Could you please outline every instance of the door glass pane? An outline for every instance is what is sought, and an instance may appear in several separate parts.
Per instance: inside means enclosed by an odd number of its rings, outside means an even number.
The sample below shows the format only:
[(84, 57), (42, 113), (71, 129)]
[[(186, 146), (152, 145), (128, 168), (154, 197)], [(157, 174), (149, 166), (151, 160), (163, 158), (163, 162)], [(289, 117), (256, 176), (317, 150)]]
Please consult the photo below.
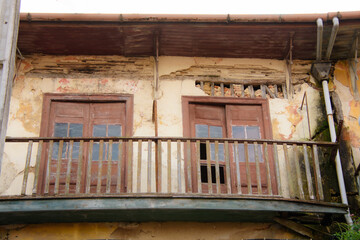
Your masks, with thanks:
[(200, 137), (207, 138), (208, 136), (208, 126), (206, 125), (196, 124), (195, 127), (196, 133), (196, 137)]
[(108, 136), (111, 137), (120, 137), (121, 135), (121, 125), (108, 125)]
[[(93, 136), (96, 137), (121, 137), (121, 125), (119, 124), (115, 124), (111, 125), (94, 125), (93, 128)], [(119, 151), (118, 146), (120, 145), (117, 143), (113, 143), (112, 146), (112, 155), (111, 157), (114, 161), (118, 159), (118, 155)], [(93, 148), (93, 160), (95, 161), (99, 160), (99, 153), (100, 147), (99, 143), (94, 143)], [(108, 160), (109, 144), (108, 142), (104, 142), (103, 151), (103, 160)], [(107, 129), (108, 131), (105, 130)]]
[[(111, 137), (121, 137), (121, 125), (117, 124), (115, 125), (108, 125), (108, 136)], [(119, 148), (119, 144), (117, 143), (113, 143), (112, 146), (112, 160), (115, 161), (118, 159)]]
[[(69, 129), (69, 137), (82, 137), (83, 135), (83, 124), (79, 124), (71, 123)], [(73, 149), (72, 158), (77, 159), (79, 156), (79, 149), (80, 143), (78, 142), (74, 142), (73, 147)]]
[[(235, 162), (245, 162), (244, 151), (244, 144), (239, 143), (237, 149), (235, 149), (235, 145), (233, 146), (235, 159)], [(245, 127), (243, 126), (232, 126), (232, 137), (234, 138), (241, 139), (245, 139)]]
[(223, 137), (222, 132), (222, 127), (216, 126), (210, 126), (210, 138), (221, 138)]
[[(246, 139), (260, 139), (260, 130), (259, 126), (232, 126), (232, 132), (233, 138)], [(244, 144), (238, 144), (238, 148), (237, 151), (234, 151), (235, 156), (235, 160), (239, 160), (241, 162), (245, 162), (245, 157)], [(255, 148), (253, 144), (248, 144), (248, 158), (249, 162), (255, 162)], [(261, 147), (261, 145), (258, 145), (258, 150), (259, 162), (263, 162), (262, 152)]]
[(106, 125), (94, 125), (93, 128), (93, 137), (106, 137)]
[[(210, 134), (210, 138), (223, 138), (223, 131), (222, 127), (216, 126), (209, 126)], [(223, 143), (219, 143), (218, 153), (218, 157), (220, 161), (223, 161), (224, 159), (224, 147)], [(214, 160), (215, 160), (215, 144), (213, 143), (210, 144), (211, 159)]]
[[(260, 139), (260, 127), (258, 126), (248, 126), (247, 125), (246, 130), (247, 139)], [(250, 162), (255, 162), (255, 147), (253, 144), (249, 144), (248, 148), (249, 150), (249, 156)], [(258, 144), (257, 152), (259, 157), (259, 161), (262, 162), (263, 162), (262, 152), (261, 147), (263, 145)]]
[[(106, 125), (93, 125), (93, 137), (106, 137)], [(99, 160), (100, 142), (99, 144), (98, 142), (93, 144), (93, 161), (97, 161)], [(102, 160), (106, 159), (105, 158), (105, 151), (106, 153), (104, 146), (103, 147), (103, 155)]]
[(260, 139), (260, 131), (259, 126), (247, 126), (246, 129), (247, 139)]
[[(55, 123), (54, 128), (54, 137), (67, 137), (68, 131), (68, 123)], [(58, 155), (59, 147), (59, 142), (54, 142), (53, 146), (52, 159), (57, 159)], [(62, 150), (62, 154), (61, 158), (65, 158), (66, 156), (66, 151), (68, 143), (64, 142)]]
[(54, 137), (67, 137), (68, 127), (68, 123), (55, 123), (54, 130)]
[(245, 127), (243, 126), (232, 126), (232, 137), (234, 138), (245, 139)]

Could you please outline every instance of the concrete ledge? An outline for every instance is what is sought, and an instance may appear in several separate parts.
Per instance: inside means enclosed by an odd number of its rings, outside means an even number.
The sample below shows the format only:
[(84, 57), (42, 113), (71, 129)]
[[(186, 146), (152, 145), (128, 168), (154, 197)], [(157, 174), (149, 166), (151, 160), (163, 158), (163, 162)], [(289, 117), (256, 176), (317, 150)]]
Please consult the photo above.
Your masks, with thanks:
[(134, 222), (157, 221), (188, 221), (211, 222), (238, 222), (242, 221), (253, 222), (268, 222), (281, 213), (309, 213), (332, 214), (342, 214), (346, 213), (346, 206), (339, 204), (317, 204), (306, 202), (299, 202), (279, 200), (273, 199), (269, 200), (261, 199), (213, 199), (191, 198), (164, 198), (143, 197), (139, 198), (83, 198), (71, 199), (22, 199), (4, 200), (0, 201), (0, 224), (31, 223), (60, 222), (104, 222), (121, 221)]

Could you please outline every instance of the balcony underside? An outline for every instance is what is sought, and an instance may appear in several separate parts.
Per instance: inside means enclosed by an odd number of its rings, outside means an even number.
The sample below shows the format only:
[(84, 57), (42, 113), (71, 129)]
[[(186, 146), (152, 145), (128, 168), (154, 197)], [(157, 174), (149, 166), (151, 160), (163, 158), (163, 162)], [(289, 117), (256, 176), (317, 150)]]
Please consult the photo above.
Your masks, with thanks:
[(279, 198), (258, 198), (236, 197), (226, 198), (219, 196), (193, 196), (171, 195), (156, 196), (152, 195), (130, 195), (128, 196), (107, 196), (66, 198), (58, 197), (2, 197), (0, 200), (0, 224), (40, 223), (61, 222), (117, 222), (121, 221), (132, 222), (161, 221), (189, 221), (212, 222), (271, 222), (273, 218), (285, 214), (289, 215), (294, 214), (299, 214), (340, 215), (346, 213), (346, 206), (342, 204), (304, 201)]

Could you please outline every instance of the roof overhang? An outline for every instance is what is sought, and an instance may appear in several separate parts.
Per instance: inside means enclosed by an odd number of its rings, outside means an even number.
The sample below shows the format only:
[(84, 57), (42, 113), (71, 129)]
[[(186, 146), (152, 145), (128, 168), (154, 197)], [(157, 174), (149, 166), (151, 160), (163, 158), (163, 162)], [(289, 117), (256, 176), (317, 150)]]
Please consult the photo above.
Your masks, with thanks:
[(155, 52), (155, 39), (159, 38), (159, 56), (182, 56), (252, 58), (283, 59), (287, 57), (290, 47), (290, 40), (292, 37), (292, 59), (316, 59), (316, 38), (317, 32), (316, 19), (322, 18), (324, 22), (324, 55), (332, 26), (332, 18), (336, 16), (340, 19), (340, 26), (334, 46), (331, 59), (345, 59), (349, 57), (355, 33), (360, 31), (360, 12), (294, 15), (150, 15), (126, 14), (21, 14), (21, 19), (19, 32), (18, 47), (23, 54), (34, 54), (32, 53), (63, 55), (113, 55), (136, 56), (153, 56)]

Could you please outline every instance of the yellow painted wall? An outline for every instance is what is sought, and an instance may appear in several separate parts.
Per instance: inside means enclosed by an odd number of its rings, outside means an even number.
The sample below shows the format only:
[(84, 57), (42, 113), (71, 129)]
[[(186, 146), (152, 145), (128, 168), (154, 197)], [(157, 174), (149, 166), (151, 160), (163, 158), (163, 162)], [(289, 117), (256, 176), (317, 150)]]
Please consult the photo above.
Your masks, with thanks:
[[(334, 77), (334, 89), (338, 94), (341, 101), (344, 118), (344, 124), (343, 139), (350, 143), (352, 149), (352, 153), (355, 164), (357, 167), (360, 162), (360, 99), (356, 99), (356, 98), (352, 89), (351, 79), (351, 75), (349, 69), (349, 63), (346, 61), (338, 61), (335, 67)], [(358, 90), (360, 93), (360, 64), (358, 64), (357, 69), (358, 80), (357, 83)]]
[(264, 223), (206, 223), (184, 222), (150, 222), (148, 223), (80, 223), (58, 224), (47, 224), (6, 226), (0, 227), (0, 240), (13, 240), (17, 239), (26, 240), (38, 240), (42, 239), (51, 240), (102, 240), (106, 239), (117, 240), (170, 240), (200, 240), (228, 240), (251, 239), (308, 239), (276, 224)]

